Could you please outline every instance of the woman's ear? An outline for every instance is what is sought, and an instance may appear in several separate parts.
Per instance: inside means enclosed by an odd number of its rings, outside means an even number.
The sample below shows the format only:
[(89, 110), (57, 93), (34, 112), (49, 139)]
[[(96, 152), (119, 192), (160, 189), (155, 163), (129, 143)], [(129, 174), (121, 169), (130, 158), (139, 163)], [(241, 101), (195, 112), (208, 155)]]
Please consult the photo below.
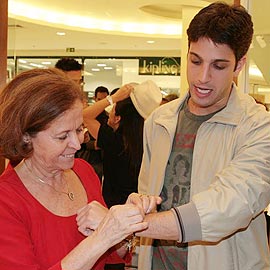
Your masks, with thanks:
[(114, 118), (115, 122), (114, 120), (115, 124), (119, 124), (121, 120), (121, 116), (116, 116), (116, 114)]
[(26, 132), (23, 136), (23, 142), (26, 144), (30, 144), (31, 142), (31, 138), (29, 134), (27, 133)]

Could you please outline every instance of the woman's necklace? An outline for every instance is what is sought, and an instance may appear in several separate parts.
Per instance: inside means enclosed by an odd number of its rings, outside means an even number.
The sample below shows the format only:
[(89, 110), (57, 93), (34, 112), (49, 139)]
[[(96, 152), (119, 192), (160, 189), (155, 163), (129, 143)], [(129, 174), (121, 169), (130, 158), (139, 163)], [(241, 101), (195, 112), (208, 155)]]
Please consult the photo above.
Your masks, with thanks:
[(34, 176), (37, 181), (43, 184), (45, 184), (49, 186), (56, 192), (60, 194), (62, 193), (63, 194), (67, 195), (70, 200), (73, 201), (74, 201), (74, 193), (70, 191), (69, 190), (68, 182), (66, 181), (65, 180), (67, 187), (68, 191), (67, 192), (63, 191), (56, 190), (54, 186), (46, 182), (42, 179), (36, 175), (34, 173), (27, 164), (25, 160), (24, 161), (24, 165), (25, 163), (26, 167), (30, 173)]

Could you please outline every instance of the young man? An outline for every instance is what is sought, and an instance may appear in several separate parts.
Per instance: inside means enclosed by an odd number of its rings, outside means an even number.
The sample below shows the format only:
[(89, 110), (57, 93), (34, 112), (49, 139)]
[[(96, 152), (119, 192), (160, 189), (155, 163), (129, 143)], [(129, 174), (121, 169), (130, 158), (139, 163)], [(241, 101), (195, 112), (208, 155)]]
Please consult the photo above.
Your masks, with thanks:
[[(270, 268), (265, 219), (263, 211), (270, 201), (270, 116), (262, 106), (257, 105), (253, 98), (237, 89), (233, 81), (242, 69), (246, 61), (246, 55), (252, 39), (253, 25), (250, 16), (243, 7), (235, 7), (222, 3), (213, 3), (199, 12), (191, 22), (187, 31), (189, 43), (187, 70), (189, 89), (187, 96), (182, 100), (178, 99), (160, 107), (146, 120), (144, 138), (144, 154), (139, 179), (139, 193), (160, 195), (163, 200), (159, 212), (147, 215), (145, 219), (150, 224), (147, 230), (138, 234), (142, 236), (139, 257), (139, 269), (217, 270), (265, 270)], [(154, 241), (153, 254), (151, 257), (152, 243), (148, 237), (155, 239), (167, 239)]]

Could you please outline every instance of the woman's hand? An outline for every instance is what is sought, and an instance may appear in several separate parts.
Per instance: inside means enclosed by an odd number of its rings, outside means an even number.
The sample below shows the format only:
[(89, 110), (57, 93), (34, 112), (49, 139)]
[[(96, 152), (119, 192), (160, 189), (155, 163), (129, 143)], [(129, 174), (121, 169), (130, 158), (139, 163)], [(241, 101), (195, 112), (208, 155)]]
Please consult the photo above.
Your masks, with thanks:
[(125, 99), (129, 97), (131, 92), (134, 88), (132, 84), (126, 84), (124, 85), (116, 91), (116, 93), (112, 95), (113, 104), (114, 103), (115, 103)]
[(103, 219), (107, 214), (109, 210), (98, 202), (96, 201), (92, 201), (92, 202), (88, 204), (82, 208), (78, 210), (76, 219), (79, 231), (86, 236), (89, 236), (92, 232), (94, 229), (95, 231)]
[(160, 204), (162, 201), (162, 199), (158, 196), (146, 195), (135, 193), (131, 193), (128, 197), (126, 203), (130, 203), (135, 205), (139, 207), (141, 210), (143, 214), (147, 214), (153, 211), (154, 210), (156, 210), (156, 206)]
[(120, 242), (124, 239), (131, 234), (135, 232), (144, 230), (148, 228), (148, 223), (143, 221), (144, 217), (141, 212), (140, 208), (133, 204), (127, 204), (123, 205), (116, 205), (111, 207), (106, 216), (102, 221), (95, 232), (95, 234), (98, 234), (102, 239), (106, 241), (109, 246), (112, 246)]

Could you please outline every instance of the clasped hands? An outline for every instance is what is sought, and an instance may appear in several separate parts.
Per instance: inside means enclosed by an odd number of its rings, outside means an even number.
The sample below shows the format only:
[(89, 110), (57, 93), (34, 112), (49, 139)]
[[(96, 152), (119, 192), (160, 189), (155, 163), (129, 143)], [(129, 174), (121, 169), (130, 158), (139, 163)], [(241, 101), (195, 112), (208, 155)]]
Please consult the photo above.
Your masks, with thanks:
[(151, 196), (131, 193), (128, 198), (125, 205), (116, 205), (108, 209), (98, 202), (97, 201), (93, 201), (82, 208), (77, 212), (77, 218), (76, 218), (79, 231), (86, 236), (91, 235), (93, 231), (97, 231), (107, 237), (115, 244), (122, 240), (129, 235), (135, 232), (147, 229), (148, 225), (144, 220), (145, 215), (156, 209), (156, 206), (161, 203), (161, 198), (157, 196)]

